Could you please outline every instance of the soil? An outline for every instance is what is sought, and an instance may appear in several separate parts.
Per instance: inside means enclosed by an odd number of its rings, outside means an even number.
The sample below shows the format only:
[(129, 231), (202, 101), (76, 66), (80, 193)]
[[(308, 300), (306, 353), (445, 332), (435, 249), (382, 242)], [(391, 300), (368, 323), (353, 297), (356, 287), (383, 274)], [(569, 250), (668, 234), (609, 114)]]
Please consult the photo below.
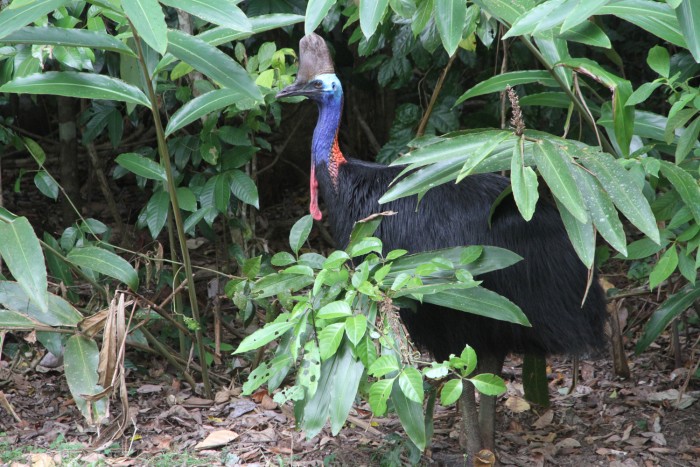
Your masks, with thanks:
[[(87, 426), (70, 396), (61, 368), (46, 368), (37, 364), (40, 356), (28, 353), (15, 362), (0, 361), (0, 428), (0, 446), (22, 446), (28, 449), (23, 461), (29, 466), (32, 452), (45, 449), (57, 459), (69, 455), (57, 447), (57, 440), (74, 444), (70, 455), (81, 465), (94, 462), (115, 465), (153, 465), (157, 456), (167, 452), (190, 453), (186, 465), (395, 465), (417, 462), (422, 465), (466, 465), (458, 443), (458, 409), (438, 406), (435, 415), (435, 434), (430, 447), (418, 458), (408, 447), (397, 417), (374, 418), (364, 402), (354, 407), (349, 421), (338, 437), (332, 437), (328, 428), (310, 440), (295, 429), (292, 406), (278, 406), (264, 390), (251, 397), (241, 397), (238, 373), (215, 367), (214, 372), (231, 375), (233, 383), (227, 388), (220, 388), (215, 401), (203, 399), (159, 360), (139, 361), (143, 354), (129, 353), (133, 365), (127, 375), (130, 413), (135, 416), (135, 423), (105, 451), (91, 451), (98, 434), (95, 428)], [(504, 465), (700, 466), (700, 384), (697, 379), (688, 380), (689, 366), (698, 364), (697, 343), (700, 333), (697, 326), (680, 335), (686, 366), (676, 369), (669, 348), (670, 337), (664, 334), (651, 349), (637, 356), (628, 348), (627, 355), (632, 375), (627, 381), (614, 376), (610, 359), (580, 362), (580, 380), (571, 395), (567, 395), (572, 373), (571, 360), (549, 358), (551, 408), (545, 409), (531, 406), (523, 399), (518, 357), (509, 358), (503, 371), (509, 390), (498, 402), (497, 458)], [(229, 443), (209, 448), (196, 445), (213, 433)], [(1, 451), (0, 463), (7, 461)], [(19, 421), (12, 418), (10, 407)]]

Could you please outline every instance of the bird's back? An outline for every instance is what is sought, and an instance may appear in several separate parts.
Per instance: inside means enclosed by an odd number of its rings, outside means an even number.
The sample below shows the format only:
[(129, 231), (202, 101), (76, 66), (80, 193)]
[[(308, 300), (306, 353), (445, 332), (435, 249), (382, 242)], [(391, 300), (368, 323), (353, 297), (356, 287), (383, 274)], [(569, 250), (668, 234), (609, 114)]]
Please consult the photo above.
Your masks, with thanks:
[(506, 248), (522, 256), (524, 260), (511, 267), (480, 276), (484, 287), (503, 295), (521, 307), (532, 324), (532, 328), (492, 320), (471, 314), (427, 304), (421, 306), (418, 312), (402, 309), (402, 317), (414, 341), (431, 351), (437, 359), (446, 359), (451, 352), (458, 354), (467, 342), (479, 352), (501, 353), (518, 352), (549, 354), (579, 354), (601, 347), (603, 340), (603, 325), (605, 318), (605, 300), (600, 286), (594, 280), (582, 307), (587, 282), (587, 270), (578, 258), (567, 236), (556, 208), (548, 202), (540, 202), (531, 221), (525, 222), (511, 198), (506, 198), (498, 207), (489, 225), (488, 220), (493, 202), (508, 184), (508, 179), (495, 174), (470, 175), (458, 184), (444, 184), (428, 191), (418, 204), (415, 196), (404, 198), (380, 205), (379, 199), (402, 169), (349, 159), (340, 168), (337, 185), (333, 186), (325, 170), (318, 170), (320, 194), (328, 207), (328, 215), (335, 239), (340, 248), (346, 245), (354, 222), (376, 212), (391, 210), (399, 214), (383, 220), (376, 235), (381, 238), (386, 250), (401, 248), (412, 252), (466, 245), (491, 245)]

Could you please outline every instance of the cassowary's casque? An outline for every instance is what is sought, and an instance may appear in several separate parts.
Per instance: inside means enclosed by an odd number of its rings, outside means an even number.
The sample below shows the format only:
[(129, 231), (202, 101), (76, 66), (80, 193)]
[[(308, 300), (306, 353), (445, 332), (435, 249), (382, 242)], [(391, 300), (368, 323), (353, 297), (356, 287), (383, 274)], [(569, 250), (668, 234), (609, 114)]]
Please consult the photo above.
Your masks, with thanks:
[[(512, 199), (503, 201), (496, 211), (489, 226), (488, 221), (491, 205), (509, 183), (507, 178), (494, 174), (471, 175), (457, 184), (445, 184), (430, 190), (418, 204), (415, 195), (379, 206), (378, 201), (401, 169), (344, 157), (339, 148), (338, 131), (343, 103), (343, 90), (334, 70), (327, 46), (320, 36), (312, 34), (301, 39), (299, 72), (295, 82), (281, 91), (276, 97), (305, 96), (318, 103), (319, 115), (312, 142), (310, 212), (317, 221), (323, 217), (317, 201), (319, 192), (327, 208), (329, 222), (338, 247), (346, 247), (353, 223), (376, 212), (391, 210), (399, 213), (383, 220), (376, 235), (381, 238), (386, 251), (399, 248), (414, 252), (464, 245), (495, 245), (518, 253), (524, 260), (508, 268), (480, 276), (483, 286), (504, 296), (519, 305), (532, 324), (529, 328), (427, 304), (421, 305), (417, 312), (402, 309), (401, 316), (413, 340), (431, 352), (437, 360), (444, 360), (452, 353), (459, 354), (467, 343), (476, 349), (481, 371), (500, 373), (505, 355), (510, 352), (537, 354), (580, 354), (602, 347), (605, 315), (604, 295), (595, 280), (582, 306), (587, 286), (587, 270), (577, 257), (563, 227), (558, 211), (551, 203), (540, 201), (533, 218), (527, 223), (520, 215)], [(482, 398), (482, 447), (493, 448), (493, 398)], [(485, 405), (491, 413), (484, 416)]]

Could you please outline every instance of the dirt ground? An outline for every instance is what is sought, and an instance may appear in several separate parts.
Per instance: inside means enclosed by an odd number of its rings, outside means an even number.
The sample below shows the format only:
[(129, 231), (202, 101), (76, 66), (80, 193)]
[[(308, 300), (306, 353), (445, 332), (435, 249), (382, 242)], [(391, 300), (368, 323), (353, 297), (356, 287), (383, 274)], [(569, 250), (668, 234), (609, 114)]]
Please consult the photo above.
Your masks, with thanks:
[[(138, 350), (127, 349), (127, 381), (130, 414), (136, 419), (123, 436), (100, 452), (92, 449), (99, 432), (85, 423), (70, 395), (61, 367), (49, 369), (38, 364), (43, 356), (38, 345), (28, 345), (12, 362), (0, 353), (0, 465), (53, 465), (49, 462), (76, 465), (199, 465), (208, 466), (307, 465), (390, 466), (416, 463), (426, 466), (466, 465), (458, 441), (459, 412), (456, 407), (436, 407), (434, 436), (430, 447), (422, 454), (411, 450), (396, 415), (372, 419), (368, 405), (359, 402), (354, 406), (348, 423), (337, 437), (332, 437), (328, 428), (310, 440), (295, 428), (292, 405), (278, 406), (265, 391), (243, 398), (239, 389), (248, 370), (246, 362), (231, 364), (231, 355), (224, 355), (224, 364), (211, 370), (232, 383), (218, 389), (215, 400), (203, 399), (199, 392), (180, 379), (167, 362)], [(572, 381), (572, 364), (569, 359), (549, 358), (551, 409), (532, 407), (522, 399), (521, 358), (512, 355), (503, 369), (508, 391), (498, 402), (496, 452), (502, 465), (623, 466), (700, 466), (700, 379), (688, 377), (697, 372), (700, 359), (700, 330), (696, 313), (687, 320), (679, 335), (683, 364), (677, 369), (669, 332), (665, 332), (646, 352), (635, 356), (633, 348), (649, 315), (659, 303), (654, 296), (639, 296), (623, 301), (624, 318), (621, 327), (629, 338), (624, 344), (632, 377), (625, 380), (615, 376), (610, 357), (581, 362), (579, 383), (571, 395), (565, 395)], [(261, 218), (297, 218), (305, 213), (302, 203), (289, 196), (286, 205), (279, 207), (284, 217), (267, 212)], [(287, 237), (292, 221), (268, 225), (265, 238)], [(199, 445), (211, 434), (219, 446)], [(223, 341), (235, 346), (241, 338), (224, 335)], [(195, 261), (206, 262), (208, 256), (197, 249)], [(20, 336), (7, 334), (4, 339), (18, 345)], [(274, 252), (286, 248), (285, 242), (269, 246)], [(113, 419), (119, 414), (119, 403), (112, 403)], [(48, 456), (31, 458), (41, 450)], [(40, 219), (43, 210), (31, 211)]]
[[(86, 426), (70, 396), (61, 368), (51, 370), (36, 364), (39, 356), (26, 354), (21, 361), (0, 360), (0, 465), (51, 465), (32, 462), (32, 453), (45, 450), (54, 462), (72, 459), (75, 465), (374, 465), (406, 465), (416, 461), (422, 465), (466, 465), (457, 439), (458, 409), (438, 407), (435, 414), (435, 434), (430, 448), (420, 456), (408, 448), (397, 417), (373, 419), (366, 403), (354, 406), (349, 423), (336, 438), (327, 430), (309, 440), (295, 428), (291, 406), (279, 406), (263, 391), (251, 398), (241, 397), (235, 369), (231, 389), (220, 389), (215, 401), (203, 399), (159, 361), (150, 361), (148, 374), (132, 369), (127, 376), (130, 412), (137, 422), (126, 430), (126, 434), (105, 451), (95, 452), (90, 449), (98, 434), (94, 428)], [(629, 348), (627, 353), (632, 375), (627, 381), (614, 376), (609, 358), (580, 363), (580, 381), (572, 395), (564, 395), (571, 381), (572, 364), (566, 359), (549, 358), (551, 409), (537, 409), (523, 401), (519, 357), (507, 360), (504, 372), (509, 391), (498, 401), (498, 458), (503, 465), (700, 466), (700, 382), (687, 376), (697, 363), (700, 328), (692, 328), (680, 334), (686, 368), (675, 369), (669, 349), (670, 337), (664, 334), (651, 349), (637, 357)], [(223, 445), (212, 447), (199, 444), (212, 433)], [(24, 447), (25, 456), (9, 458), (10, 448)], [(170, 464), (162, 457), (174, 452), (185, 458)], [(127, 355), (137, 363), (144, 354)], [(70, 442), (70, 450), (60, 448)]]

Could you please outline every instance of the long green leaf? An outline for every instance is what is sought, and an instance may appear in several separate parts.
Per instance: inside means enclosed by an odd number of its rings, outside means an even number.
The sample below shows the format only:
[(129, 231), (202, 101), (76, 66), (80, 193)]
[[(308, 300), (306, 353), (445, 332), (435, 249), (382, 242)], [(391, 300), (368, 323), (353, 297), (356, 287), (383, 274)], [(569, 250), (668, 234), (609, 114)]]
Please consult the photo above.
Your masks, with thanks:
[(610, 0), (579, 0), (575, 7), (562, 23), (560, 32), (563, 33), (573, 28), (577, 25), (587, 21), (589, 17), (596, 15), (599, 9), (610, 2)]
[(505, 393), (506, 387), (502, 379), (494, 374), (484, 373), (475, 376), (469, 379), (477, 390), (481, 393), (486, 395), (495, 396)]
[(565, 206), (559, 200), (555, 198), (565, 229), (573, 246), (576, 253), (586, 267), (591, 268), (593, 264), (595, 253), (595, 233), (592, 222), (589, 218), (588, 222), (583, 223), (573, 216)]
[(143, 105), (149, 108), (150, 102), (142, 91), (136, 87), (114, 78), (108, 76), (91, 73), (69, 72), (46, 72), (33, 74), (25, 77), (16, 78), (0, 87), (0, 92), (9, 92), (23, 94), (46, 94), (80, 98), (114, 100)]
[(126, 44), (112, 36), (103, 32), (55, 27), (24, 27), (2, 38), (2, 44), (29, 44), (63, 46), (72, 47), (84, 47), (112, 51), (133, 56), (136, 54)]
[[(435, 250), (428, 252), (407, 255), (393, 261), (391, 271), (386, 278), (392, 278), (401, 273), (409, 271), (436, 258), (442, 258), (455, 264), (456, 268), (465, 269), (475, 276), (481, 274), (508, 267), (522, 260), (522, 257), (508, 250), (502, 248), (490, 246), (472, 247), (457, 247), (445, 249)], [(471, 253), (470, 249), (480, 248), (481, 252), (475, 260), (467, 264), (463, 264), (462, 257)]]
[(388, 0), (360, 0), (359, 5), (359, 17), (361, 30), (366, 38), (371, 37), (374, 33), (386, 10), (388, 5)]
[[(354, 359), (348, 345), (342, 345), (335, 355), (321, 364), (321, 377), (316, 391), (311, 399), (297, 402), (294, 410), (299, 424), (306, 432), (307, 437), (313, 437), (322, 429), (328, 417), (332, 416), (332, 430), (339, 430), (346, 419), (357, 392), (360, 377), (364, 369), (362, 363)], [(342, 384), (346, 387), (338, 387)], [(337, 396), (336, 400), (332, 399)]]
[(305, 23), (305, 34), (307, 35), (313, 33), (321, 22), (326, 16), (331, 8), (336, 2), (336, 0), (309, 0), (306, 8)]
[(530, 326), (529, 321), (519, 307), (506, 298), (496, 293), (481, 287), (477, 287), (466, 289), (457, 289), (424, 296), (423, 301), (425, 302), (447, 307), (491, 318), (522, 325)]
[(309, 285), (313, 284), (314, 280), (313, 276), (290, 274), (276, 274), (266, 276), (256, 282), (251, 292), (257, 293), (256, 298), (265, 298), (289, 291), (295, 292)]
[(612, 201), (602, 188), (595, 178), (579, 167), (575, 167), (573, 173), (577, 184), (583, 196), (584, 201), (591, 215), (591, 218), (598, 231), (609, 244), (623, 255), (627, 255), (627, 248), (625, 232), (616, 210)]
[(423, 382), (420, 372), (416, 368), (408, 366), (399, 374), (398, 382), (403, 394), (409, 399), (417, 403), (422, 404), (424, 399)]
[(232, 0), (218, 0), (214, 2), (210, 0), (161, 0), (161, 3), (185, 11), (206, 21), (224, 27), (243, 32), (252, 32), (252, 27), (244, 12), (235, 4), (239, 2)]
[(167, 178), (165, 170), (162, 166), (153, 160), (136, 153), (125, 153), (118, 156), (115, 160), (116, 163), (138, 176), (153, 180), (167, 181)]
[(689, 173), (680, 167), (667, 161), (661, 161), (660, 171), (669, 180), (693, 215), (696, 223), (700, 224), (700, 188), (695, 178)]
[(106, 416), (107, 396), (93, 402), (89, 401), (84, 397), (102, 392), (103, 388), (98, 385), (98, 373), (99, 351), (95, 341), (82, 335), (75, 335), (68, 339), (64, 353), (64, 370), (69, 389), (80, 411), (90, 424), (99, 422)]
[(655, 218), (645, 197), (630, 175), (613, 157), (606, 153), (589, 154), (581, 152), (578, 159), (594, 174), (617, 207), (638, 229), (656, 243), (660, 243), (660, 237)]
[(599, 11), (599, 14), (611, 14), (636, 25), (660, 38), (670, 42), (681, 47), (687, 48), (686, 41), (681, 33), (681, 29), (674, 11), (668, 4), (649, 0), (620, 0), (602, 7)]
[(671, 321), (682, 313), (692, 305), (696, 300), (700, 298), (700, 282), (694, 286), (688, 285), (662, 303), (660, 307), (655, 311), (647, 323), (644, 329), (644, 333), (635, 346), (635, 352), (638, 354), (645, 350), (661, 333)]
[(505, 39), (522, 35), (531, 35), (538, 29), (538, 25), (565, 3), (571, 4), (565, 0), (548, 0), (531, 9), (517, 18), (517, 20), (513, 22), (511, 27), (503, 37)]
[(238, 347), (234, 352), (235, 354), (244, 353), (259, 348), (277, 338), (293, 327), (296, 323), (292, 321), (281, 321), (267, 324), (266, 326), (243, 339)]
[(438, 31), (443, 45), (449, 56), (454, 54), (462, 38), (462, 34), (467, 12), (467, 6), (465, 1), (459, 0), (438, 0), (434, 5), (435, 18)]
[(40, 323), (18, 312), (4, 309), (0, 309), (0, 328), (11, 330), (25, 330), (27, 331), (34, 330)]
[(681, 4), (675, 11), (680, 27), (681, 31), (689, 49), (696, 62), (700, 63), (700, 3), (696, 0), (682, 0)]
[[(296, 24), (303, 21), (304, 17), (300, 15), (290, 14), (271, 14), (248, 18), (252, 26), (252, 32), (243, 32), (222, 27), (214, 27), (195, 36), (213, 46), (216, 46), (247, 38), (253, 35), (273, 29)], [(161, 71), (177, 59), (171, 54), (167, 53), (161, 60), (156, 67), (156, 71)]]
[(439, 162), (428, 166), (401, 179), (393, 186), (380, 198), (379, 203), (383, 204), (403, 197), (426, 192), (431, 188), (450, 181), (455, 180), (458, 175), (458, 168), (463, 165), (460, 160), (453, 160), (451, 161)]
[(445, 406), (450, 405), (457, 401), (461, 395), (463, 390), (463, 383), (461, 378), (456, 378), (448, 381), (444, 384), (440, 394), (441, 405)]
[(402, 391), (399, 382), (395, 379), (391, 392), (391, 398), (402, 425), (408, 436), (418, 449), (422, 451), (425, 449), (427, 442), (425, 427), (425, 422), (422, 404), (409, 399)]
[(684, 131), (678, 140), (677, 148), (675, 154), (675, 161), (677, 165), (683, 162), (689, 153), (698, 142), (698, 137), (700, 134), (700, 117), (696, 117), (688, 126)]
[(74, 327), (84, 318), (71, 304), (61, 297), (50, 293), (47, 294), (48, 304), (48, 313), (42, 310), (30, 299), (25, 290), (21, 287), (19, 283), (11, 281), (0, 281), (0, 303), (4, 308), (16, 311), (33, 319), (42, 324), (51, 326)]
[(514, 198), (519, 211), (526, 221), (530, 221), (534, 214), (537, 202), (539, 196), (537, 175), (532, 168), (524, 165), (522, 159), (522, 152), (520, 144), (515, 144), (511, 164), (511, 182)]
[(5, 7), (0, 13), (0, 40), (19, 29), (35, 21), (70, 2), (70, 0), (37, 0), (30, 3), (26, 2), (12, 2), (18, 5), (11, 4)]
[(47, 313), (48, 309), (47, 288), (48, 286), (46, 268), (40, 244), (29, 221), (24, 217), (20, 217), (11, 222), (0, 224), (0, 255), (5, 262), (9, 270), (25, 292), (30, 300), (37, 305), (42, 312)]
[(577, 42), (588, 45), (608, 49), (612, 47), (610, 39), (602, 29), (594, 23), (590, 21), (585, 21), (584, 23), (580, 24), (558, 35), (560, 39)]
[(512, 87), (520, 84), (539, 83), (546, 86), (557, 87), (557, 82), (549, 72), (541, 70), (527, 70), (504, 73), (480, 82), (467, 91), (456, 101), (455, 106), (470, 98), (490, 93), (503, 91), (508, 86)]
[(338, 352), (339, 358), (338, 367), (333, 378), (334, 389), (329, 408), (329, 412), (331, 427), (331, 432), (334, 437), (339, 433), (345, 423), (357, 395), (360, 380), (364, 371), (364, 365), (353, 357), (349, 344), (345, 341)]
[(437, 143), (414, 150), (392, 162), (391, 166), (402, 165), (411, 165), (410, 170), (438, 162), (455, 161), (465, 165), (474, 158), (478, 157), (477, 150), (492, 141), (500, 139), (505, 135), (505, 139), (494, 151), (508, 149), (512, 154), (512, 144), (517, 140), (511, 131), (499, 130), (478, 130), (445, 139)]
[(537, 1), (533, 0), (474, 0), (474, 3), (478, 5), (492, 15), (511, 25), (518, 19), (518, 17), (535, 7)]
[(260, 91), (243, 67), (230, 57), (215, 47), (200, 39), (175, 30), (168, 30), (168, 52), (225, 87), (238, 91), (244, 95), (257, 101), (262, 100)]
[(157, 238), (166, 223), (170, 206), (169, 194), (165, 191), (160, 190), (153, 193), (146, 206), (146, 223), (153, 239)]
[(241, 100), (244, 96), (238, 90), (230, 89), (220, 89), (208, 92), (189, 101), (173, 114), (168, 123), (165, 132), (167, 136), (210, 113), (232, 105)]
[(122, 0), (122, 5), (127, 16), (142, 39), (152, 48), (160, 54), (164, 54), (168, 46), (168, 40), (167, 27), (164, 14), (161, 6), (157, 0)]
[(584, 223), (588, 222), (588, 215), (580, 192), (573, 177), (572, 172), (573, 166), (566, 151), (560, 149), (553, 143), (546, 140), (542, 140), (534, 145), (533, 153), (538, 170), (555, 196), (579, 222)]
[(87, 246), (89, 247), (75, 248), (68, 253), (67, 258), (70, 262), (78, 266), (87, 268), (118, 280), (126, 284), (134, 291), (138, 290), (139, 280), (137, 272), (134, 269), (126, 260), (107, 250), (97, 247)]
[(240, 170), (232, 170), (226, 173), (230, 176), (230, 187), (231, 191), (236, 198), (259, 209), (259, 199), (257, 187), (251, 178), (246, 174)]

